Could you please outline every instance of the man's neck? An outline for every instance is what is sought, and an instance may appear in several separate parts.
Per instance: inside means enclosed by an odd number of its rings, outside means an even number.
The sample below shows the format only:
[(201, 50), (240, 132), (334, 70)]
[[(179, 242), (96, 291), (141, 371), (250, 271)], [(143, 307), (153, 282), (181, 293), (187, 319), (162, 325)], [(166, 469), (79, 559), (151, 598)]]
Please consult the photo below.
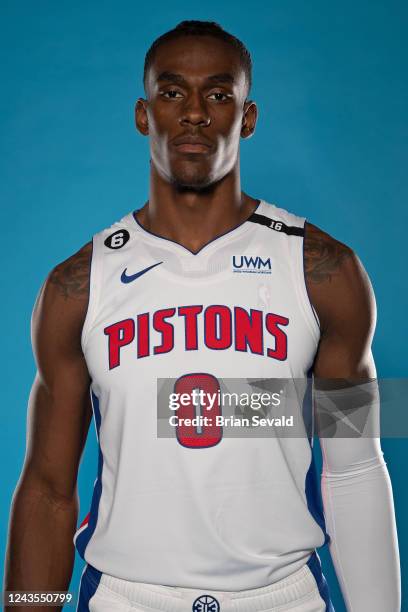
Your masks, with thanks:
[(205, 245), (218, 236), (231, 230), (245, 221), (255, 209), (259, 201), (241, 192), (239, 178), (234, 175), (227, 176), (215, 185), (208, 189), (198, 191), (182, 189), (165, 181), (156, 171), (152, 170), (149, 200), (141, 210), (136, 215), (139, 222), (145, 229), (158, 235), (176, 242), (193, 252), (197, 252)]

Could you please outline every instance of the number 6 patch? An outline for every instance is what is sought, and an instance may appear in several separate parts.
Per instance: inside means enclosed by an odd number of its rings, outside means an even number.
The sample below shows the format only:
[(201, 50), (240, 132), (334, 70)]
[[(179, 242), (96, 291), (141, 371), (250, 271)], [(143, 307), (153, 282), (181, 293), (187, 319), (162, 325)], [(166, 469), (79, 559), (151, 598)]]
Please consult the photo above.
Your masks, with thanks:
[(105, 239), (104, 244), (108, 247), (112, 249), (118, 249), (122, 247), (127, 243), (130, 238), (129, 232), (125, 229), (121, 229), (116, 231)]

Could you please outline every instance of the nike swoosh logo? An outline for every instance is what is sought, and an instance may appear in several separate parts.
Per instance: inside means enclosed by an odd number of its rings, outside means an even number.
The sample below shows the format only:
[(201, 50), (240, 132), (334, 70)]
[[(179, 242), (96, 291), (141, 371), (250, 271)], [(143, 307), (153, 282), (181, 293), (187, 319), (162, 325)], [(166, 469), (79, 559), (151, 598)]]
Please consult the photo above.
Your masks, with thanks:
[(122, 272), (121, 279), (122, 283), (129, 283), (133, 281), (141, 276), (153, 268), (163, 263), (164, 262), (158, 262), (132, 275), (128, 275), (126, 274), (127, 268)]

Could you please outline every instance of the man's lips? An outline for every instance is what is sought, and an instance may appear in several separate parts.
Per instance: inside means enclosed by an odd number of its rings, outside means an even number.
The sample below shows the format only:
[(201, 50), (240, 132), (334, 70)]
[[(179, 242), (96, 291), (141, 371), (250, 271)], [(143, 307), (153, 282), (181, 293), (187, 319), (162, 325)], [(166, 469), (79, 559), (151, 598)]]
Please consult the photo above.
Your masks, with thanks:
[(182, 144), (175, 145), (177, 149), (179, 152), (190, 153), (205, 153), (209, 152), (210, 148), (208, 145), (199, 143), (180, 143)]
[(202, 137), (198, 137), (189, 135), (185, 135), (174, 139), (173, 144), (179, 152), (190, 153), (208, 153), (212, 148), (212, 144)]

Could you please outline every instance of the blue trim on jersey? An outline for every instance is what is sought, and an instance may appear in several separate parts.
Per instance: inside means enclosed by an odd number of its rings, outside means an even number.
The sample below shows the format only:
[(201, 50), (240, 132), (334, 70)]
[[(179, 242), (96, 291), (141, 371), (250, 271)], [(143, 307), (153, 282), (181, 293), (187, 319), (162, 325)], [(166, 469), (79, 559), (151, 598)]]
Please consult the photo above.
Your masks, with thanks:
[(137, 225), (145, 232), (152, 235), (165, 241), (174, 243), (188, 252), (193, 255), (198, 255), (203, 249), (220, 238), (235, 231), (237, 229), (243, 225), (248, 222), (253, 213), (257, 211), (263, 201), (260, 199), (254, 210), (249, 217), (239, 224), (231, 229), (215, 237), (200, 248), (198, 251), (194, 252), (189, 249), (180, 243), (174, 240), (160, 235), (148, 230), (143, 226), (141, 224), (136, 217), (137, 210), (133, 211), (132, 216)]
[(77, 607), (75, 612), (89, 612), (89, 604), (90, 600), (94, 595), (99, 585), (103, 573), (88, 564), (86, 569), (82, 576), (80, 583), (79, 593)]
[(312, 397), (313, 381), (311, 375), (311, 369), (307, 373), (307, 386), (303, 402), (302, 411), (311, 452), (311, 462), (305, 478), (305, 491), (308, 508), (313, 517), (323, 532), (325, 539), (323, 545), (330, 543), (330, 537), (326, 530), (320, 486), (319, 485), (313, 452), (312, 442), (313, 430), (313, 406)]
[(307, 563), (307, 565), (312, 573), (316, 581), (320, 595), (326, 605), (326, 612), (335, 612), (335, 608), (334, 608), (330, 598), (330, 593), (328, 585), (326, 580), (322, 572), (321, 564), (320, 559), (316, 551), (314, 551), (311, 556)]
[(102, 479), (103, 457), (99, 440), (101, 420), (101, 416), (99, 406), (99, 399), (92, 390), (91, 394), (94, 416), (97, 432), (99, 453), (98, 451), (98, 471), (97, 480), (94, 487), (89, 518), (87, 527), (77, 536), (75, 544), (77, 550), (81, 557), (85, 560), (85, 550), (95, 530), (98, 517), (99, 504), (102, 492)]
[(312, 458), (310, 466), (306, 476), (306, 480), (305, 484), (306, 488), (306, 497), (309, 511), (324, 533), (325, 539), (322, 545), (327, 545), (330, 541), (330, 537), (326, 530), (321, 494), (317, 477), (315, 462), (312, 453)]
[[(324, 545), (330, 541), (330, 537), (326, 530), (321, 493), (314, 459), (312, 442), (313, 438), (313, 397), (312, 393), (313, 389), (312, 369), (311, 367), (307, 373), (307, 385), (303, 401), (302, 412), (311, 451), (311, 462), (305, 478), (305, 491), (308, 508), (313, 517), (322, 530), (325, 537)], [(331, 599), (328, 585), (322, 571), (320, 559), (316, 551), (314, 551), (311, 556), (307, 564), (316, 581), (320, 595), (326, 605), (326, 612), (335, 612)]]

